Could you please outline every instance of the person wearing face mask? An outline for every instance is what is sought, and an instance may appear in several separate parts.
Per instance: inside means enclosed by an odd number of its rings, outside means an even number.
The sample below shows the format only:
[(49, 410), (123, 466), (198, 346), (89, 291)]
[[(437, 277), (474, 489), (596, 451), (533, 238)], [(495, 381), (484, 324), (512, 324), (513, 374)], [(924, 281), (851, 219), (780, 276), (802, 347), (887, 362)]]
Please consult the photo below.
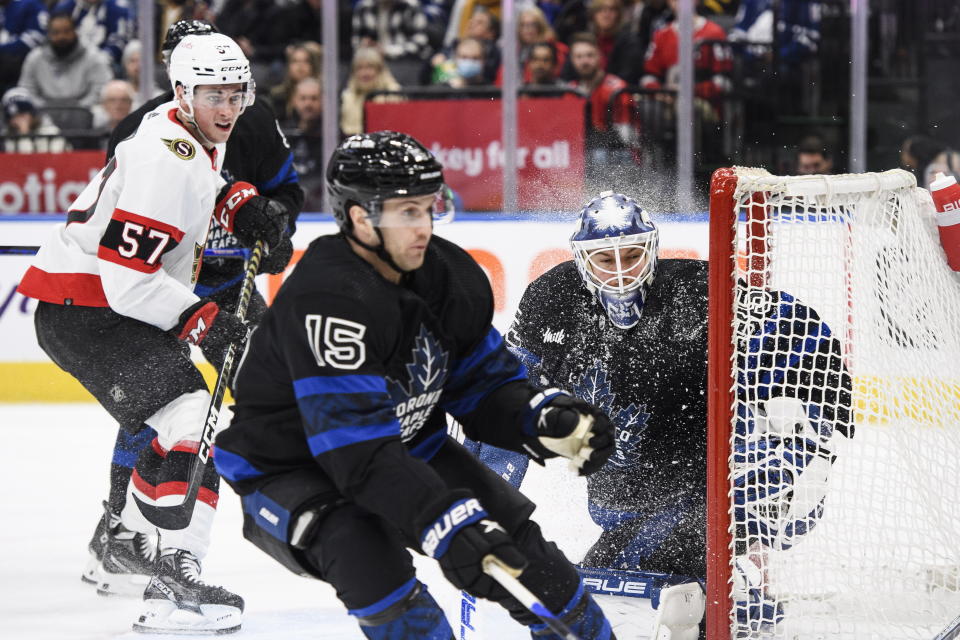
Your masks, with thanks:
[(35, 96), (41, 106), (78, 106), (89, 108), (98, 102), (102, 88), (113, 76), (108, 58), (103, 52), (83, 45), (79, 40), (73, 19), (69, 13), (57, 12), (50, 16), (46, 44), (31, 51), (25, 59), (18, 84)]
[(485, 49), (482, 42), (474, 38), (463, 38), (456, 47), (452, 68), (444, 75), (442, 83), (454, 88), (462, 88), (472, 86), (479, 86), (491, 84), (484, 73)]

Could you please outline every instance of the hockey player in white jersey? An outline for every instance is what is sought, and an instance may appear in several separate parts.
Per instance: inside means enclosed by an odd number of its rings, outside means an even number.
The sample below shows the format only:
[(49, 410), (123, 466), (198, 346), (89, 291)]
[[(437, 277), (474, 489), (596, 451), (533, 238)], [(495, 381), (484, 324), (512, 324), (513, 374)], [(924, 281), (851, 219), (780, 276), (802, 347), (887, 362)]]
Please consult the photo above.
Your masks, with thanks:
[[(229, 191), (220, 175), (225, 145), (241, 112), (255, 97), (248, 60), (231, 38), (217, 34), (185, 37), (172, 53), (169, 71), (176, 98), (147, 115), (135, 135), (118, 145), (116, 154), (72, 204), (67, 219), (44, 244), (20, 283), (19, 292), (39, 300), (35, 317), (38, 343), (59, 366), (79, 380), (123, 427), (134, 432), (147, 423), (158, 435), (137, 459), (129, 491), (148, 504), (181, 503), (210, 399), (204, 380), (191, 361), (187, 344), (204, 344), (220, 350), (247, 337), (245, 323), (192, 291), (201, 263), (203, 245), (211, 224), (219, 224), (251, 242), (277, 243), (286, 221), (273, 225), (246, 218), (239, 204), (256, 193), (255, 189)], [(200, 562), (207, 550), (218, 494), (219, 479), (212, 467), (207, 470), (189, 526), (181, 530), (160, 530), (145, 518), (133, 499), (128, 499), (119, 522), (111, 522), (105, 555), (111, 562), (146, 561), (153, 574), (143, 593), (144, 607), (133, 629), (144, 632), (222, 633), (239, 630), (243, 605), (242, 597), (200, 581)]]

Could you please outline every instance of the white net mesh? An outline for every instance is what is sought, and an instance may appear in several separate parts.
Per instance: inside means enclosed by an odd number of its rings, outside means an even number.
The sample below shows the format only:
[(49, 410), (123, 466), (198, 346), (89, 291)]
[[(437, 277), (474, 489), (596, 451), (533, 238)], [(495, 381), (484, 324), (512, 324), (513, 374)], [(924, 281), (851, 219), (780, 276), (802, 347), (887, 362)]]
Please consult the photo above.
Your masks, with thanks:
[(960, 284), (942, 256), (928, 193), (916, 188), (913, 177), (901, 171), (833, 177), (775, 177), (755, 169), (739, 169), (735, 195), (737, 270), (732, 279), (738, 301), (734, 316), (734, 392), (730, 464), (732, 488), (733, 638), (921, 638), (929, 640), (960, 612), (960, 476), (956, 467), (960, 446)]

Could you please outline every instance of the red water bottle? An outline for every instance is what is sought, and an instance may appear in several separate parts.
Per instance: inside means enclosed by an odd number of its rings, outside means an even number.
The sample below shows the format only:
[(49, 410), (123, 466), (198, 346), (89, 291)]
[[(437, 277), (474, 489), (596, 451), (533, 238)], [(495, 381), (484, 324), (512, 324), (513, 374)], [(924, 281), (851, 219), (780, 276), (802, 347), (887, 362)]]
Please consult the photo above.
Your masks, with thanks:
[(960, 187), (953, 176), (949, 176), (939, 172), (930, 186), (931, 194), (936, 208), (938, 229), (942, 245), (947, 257), (948, 265), (955, 271), (960, 272)]

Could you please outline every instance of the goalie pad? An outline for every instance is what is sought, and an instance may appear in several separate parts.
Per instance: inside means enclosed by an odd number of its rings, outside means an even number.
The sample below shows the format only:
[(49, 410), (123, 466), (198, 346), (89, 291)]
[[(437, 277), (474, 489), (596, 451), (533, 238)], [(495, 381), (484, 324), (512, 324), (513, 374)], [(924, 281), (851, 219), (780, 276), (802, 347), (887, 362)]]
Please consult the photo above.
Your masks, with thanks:
[(748, 534), (768, 547), (783, 550), (788, 549), (817, 524), (823, 513), (827, 484), (835, 457), (827, 445), (834, 431), (828, 423), (808, 414), (806, 406), (798, 398), (776, 397), (767, 400), (760, 409), (753, 411), (752, 428), (746, 440), (736, 445), (734, 453), (734, 512), (737, 523), (745, 525)]
[[(610, 620), (617, 637), (624, 638), (647, 636), (653, 640), (697, 640), (701, 621), (705, 613), (705, 597), (703, 589), (699, 582), (692, 578), (664, 573), (578, 567), (585, 589), (597, 596), (597, 600)], [(638, 626), (638, 620), (648, 620), (653, 612), (652, 632)]]

